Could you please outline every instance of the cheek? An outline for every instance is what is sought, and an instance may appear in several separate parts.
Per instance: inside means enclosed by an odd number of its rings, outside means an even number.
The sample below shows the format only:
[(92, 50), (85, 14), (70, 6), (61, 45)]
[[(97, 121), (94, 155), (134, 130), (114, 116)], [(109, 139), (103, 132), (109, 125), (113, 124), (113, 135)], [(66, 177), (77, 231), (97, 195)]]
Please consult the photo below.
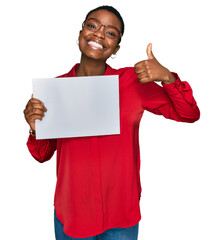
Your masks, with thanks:
[(79, 44), (79, 48), (81, 51), (85, 49), (87, 44), (86, 40), (84, 38), (83, 34), (80, 34), (78, 40)]
[(114, 41), (110, 43), (110, 44), (112, 51), (115, 51), (117, 49), (118, 45), (118, 41), (117, 39), (114, 43)]

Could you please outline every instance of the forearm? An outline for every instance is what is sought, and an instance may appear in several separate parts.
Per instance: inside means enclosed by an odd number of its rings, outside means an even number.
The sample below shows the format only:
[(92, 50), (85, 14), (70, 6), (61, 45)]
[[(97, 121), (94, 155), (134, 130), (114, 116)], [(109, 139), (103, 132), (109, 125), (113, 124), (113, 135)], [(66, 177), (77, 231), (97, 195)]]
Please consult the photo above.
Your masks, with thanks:
[(177, 80), (177, 76), (176, 78), (175, 75), (173, 73), (169, 72), (166, 77), (165, 80), (162, 81), (163, 84), (170, 84), (176, 81)]
[(200, 117), (200, 112), (196, 102), (193, 96), (193, 94), (192, 90), (190, 86), (187, 82), (183, 82), (181, 81), (176, 73), (172, 73), (177, 80), (174, 82), (170, 84), (163, 84), (163, 86), (171, 101), (172, 107), (173, 108), (168, 111), (170, 111), (170, 115), (175, 113), (177, 119), (175, 119), (176, 121), (189, 122), (193, 122), (197, 121)]

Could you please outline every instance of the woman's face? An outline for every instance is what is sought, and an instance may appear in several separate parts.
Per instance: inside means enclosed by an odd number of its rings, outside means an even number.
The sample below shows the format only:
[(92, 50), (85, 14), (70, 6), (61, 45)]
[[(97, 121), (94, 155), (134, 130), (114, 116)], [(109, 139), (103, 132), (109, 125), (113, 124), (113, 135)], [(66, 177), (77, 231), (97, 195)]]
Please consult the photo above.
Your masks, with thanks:
[[(116, 53), (119, 50), (120, 46), (118, 45), (119, 37), (116, 39), (112, 39), (105, 36), (104, 27), (105, 26), (101, 26), (101, 27), (98, 31), (94, 32), (86, 28), (84, 28), (80, 31), (79, 38), (79, 47), (82, 54), (88, 56), (86, 57), (92, 58), (96, 60), (104, 61), (105, 62), (111, 55)], [(121, 25), (120, 21), (116, 15), (106, 10), (99, 10), (92, 13), (87, 17), (90, 18), (94, 18), (98, 20), (104, 25), (111, 25), (115, 27), (120, 31), (121, 29)], [(98, 44), (94, 44), (95, 41)]]

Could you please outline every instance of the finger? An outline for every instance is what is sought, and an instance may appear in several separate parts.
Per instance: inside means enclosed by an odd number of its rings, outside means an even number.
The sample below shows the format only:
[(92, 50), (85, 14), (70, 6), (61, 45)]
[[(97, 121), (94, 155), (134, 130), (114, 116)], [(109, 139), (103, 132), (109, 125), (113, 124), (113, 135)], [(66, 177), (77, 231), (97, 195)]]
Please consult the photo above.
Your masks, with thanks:
[(39, 109), (33, 109), (35, 110), (31, 109), (25, 113), (25, 118), (28, 119), (32, 116), (34, 115), (38, 115), (42, 117), (46, 116), (45, 115), (45, 112)]
[(44, 105), (44, 103), (38, 99), (32, 98), (28, 101), (28, 102), (25, 108), (27, 108), (30, 104), (37, 103), (42, 105), (43, 107)]
[(146, 53), (147, 52), (148, 59), (154, 59), (155, 58), (152, 52), (152, 43), (150, 43), (147, 47)]
[(25, 118), (30, 116), (31, 115), (36, 114), (44, 116), (45, 111), (42, 109), (34, 108), (36, 109), (31, 108), (29, 109), (25, 109), (24, 112)]
[(148, 73), (149, 72), (143, 72), (139, 74), (138, 75), (138, 79), (140, 80), (147, 77), (150, 77)]
[(26, 114), (30, 111), (34, 111), (36, 109), (42, 110), (44, 112), (48, 111), (47, 110), (42, 104), (38, 103), (32, 103), (28, 104), (24, 111), (24, 114)]
[(42, 120), (44, 116), (38, 115), (34, 115), (36, 114), (29, 116), (25, 118), (28, 124), (30, 125), (35, 122), (36, 119)]
[(42, 104), (43, 106), (44, 104), (41, 100), (34, 98), (32, 98), (28, 101), (31, 102), (38, 102)]
[(26, 120), (28, 123), (29, 124), (33, 124), (31, 123), (35, 122), (36, 119), (41, 120), (42, 120), (43, 116), (37, 115), (33, 115), (28, 117), (27, 116)]
[(135, 73), (139, 74), (143, 72), (148, 72), (150, 68), (149, 65), (145, 64), (146, 65), (143, 65), (139, 67), (135, 68)]
[(43, 104), (45, 104), (40, 100), (38, 99), (33, 97), (33, 93), (30, 100), (29, 98), (29, 101), (27, 102), (32, 102), (33, 101), (37, 102), (37, 101)]
[(144, 77), (146, 78), (139, 79), (139, 82), (143, 84), (144, 84), (148, 82), (152, 82), (153, 80), (149, 77)]
[(25, 112), (26, 117), (27, 116), (28, 117), (32, 115), (36, 115), (34, 114), (44, 116), (44, 112), (45, 112), (43, 109), (33, 108), (30, 109)]
[(43, 115), (35, 114), (31, 114), (33, 115), (25, 116), (25, 118), (26, 120), (29, 125), (30, 125), (35, 122), (36, 119), (42, 120), (44, 116)]
[(39, 103), (37, 103), (33, 102), (35, 103), (31, 102), (28, 104), (27, 103), (26, 109), (25, 107), (24, 113), (28, 112), (30, 109), (35, 109), (36, 108), (41, 109), (46, 112), (47, 110), (45, 106)]
[(145, 65), (147, 63), (145, 62), (149, 60), (144, 60), (142, 61), (141, 61), (135, 64), (134, 67), (137, 68)]

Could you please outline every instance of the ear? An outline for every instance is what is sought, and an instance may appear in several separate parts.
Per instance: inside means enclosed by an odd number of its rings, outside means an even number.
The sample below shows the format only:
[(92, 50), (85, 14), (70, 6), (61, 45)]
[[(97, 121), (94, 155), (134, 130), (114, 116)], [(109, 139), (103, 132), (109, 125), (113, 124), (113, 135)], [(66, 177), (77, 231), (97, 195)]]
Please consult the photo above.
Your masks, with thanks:
[(120, 45), (117, 45), (113, 53), (114, 54), (116, 54), (120, 48)]

